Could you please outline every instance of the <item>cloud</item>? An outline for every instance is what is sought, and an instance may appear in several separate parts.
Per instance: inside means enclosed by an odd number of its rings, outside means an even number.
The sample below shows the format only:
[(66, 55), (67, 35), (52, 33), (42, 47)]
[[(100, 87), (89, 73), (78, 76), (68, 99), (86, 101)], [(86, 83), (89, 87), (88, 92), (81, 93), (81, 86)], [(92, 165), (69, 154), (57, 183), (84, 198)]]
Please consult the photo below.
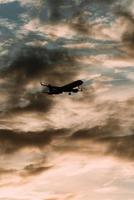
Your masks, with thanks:
[(37, 95), (36, 93), (34, 94), (22, 95), (22, 99), (21, 96), (21, 94), (16, 94), (15, 96), (11, 95), (6, 105), (6, 109), (3, 111), (6, 111), (9, 115), (9, 112), (16, 115), (17, 114), (32, 112), (37, 112), (46, 113), (51, 109), (54, 104), (54, 101), (50, 98), (44, 94), (40, 94), (37, 90)]
[[(8, 70), (7, 73), (17, 73), (18, 77), (20, 74), (21, 76), (24, 80), (25, 81), (31, 79), (37, 78), (42, 76), (46, 78), (46, 80), (54, 79), (55, 77), (59, 75), (60, 76), (56, 78), (59, 79), (61, 74), (62, 74), (62, 78), (64, 76), (70, 78), (71, 74), (73, 76), (75, 72), (73, 72), (72, 68), (73, 63), (74, 61), (70, 54), (69, 56), (68, 50), (64, 49), (65, 48), (57, 49), (48, 49), (44, 47), (28, 46), (30, 47), (26, 47), (19, 49), (17, 49), (17, 53), (15, 50), (13, 57), (10, 57), (10, 64), (7, 70)], [(72, 70), (72, 72), (67, 73), (67, 71), (66, 67), (70, 67), (70, 71)], [(59, 71), (59, 67), (60, 65), (60, 69)]]
[(59, 136), (62, 132), (64, 135), (65, 129), (57, 130), (49, 130), (38, 132), (16, 132), (11, 130), (7, 130), (1, 129), (0, 132), (0, 137), (1, 149), (0, 147), (1, 154), (11, 154), (23, 148), (28, 147), (28, 148), (33, 147), (38, 148), (42, 148), (47, 145), (49, 145), (54, 138)]
[(15, 2), (15, 0), (0, 0), (0, 3), (3, 4), (8, 3)]
[[(60, 11), (60, 6), (64, 5), (64, 2), (61, 0), (57, 1), (49, 0), (47, 2), (49, 13), (49, 18), (50, 22), (59, 22), (62, 18), (62, 13)], [(43, 18), (43, 15), (42, 16)]]
[(77, 140), (86, 140), (88, 139), (95, 140), (99, 138), (101, 138), (110, 137), (112, 134), (114, 132), (115, 135), (115, 132), (113, 131), (116, 131), (116, 132), (119, 131), (119, 125), (113, 118), (113, 122), (112, 124), (112, 120), (109, 119), (109, 123), (101, 127), (102, 126), (97, 126), (89, 129), (85, 129), (79, 130), (74, 133), (73, 134), (70, 139)]
[(16, 172), (16, 170), (12, 169), (0, 168), (0, 176), (7, 174), (8, 174)]
[(124, 159), (133, 160), (134, 151), (133, 146), (134, 144), (133, 140), (134, 142), (134, 130), (132, 134), (133, 135), (129, 135), (118, 137), (111, 137), (103, 138), (99, 140), (98, 141), (105, 145), (107, 145), (107, 149), (105, 153), (109, 155), (110, 154), (118, 157), (119, 158)]
[[(1, 199), (46, 199), (100, 199), (100, 193), (98, 189), (102, 192), (102, 199), (114, 198), (117, 193), (119, 198), (129, 199), (121, 191), (127, 191), (126, 186), (130, 188), (133, 181), (133, 165), (130, 171), (129, 164), (133, 162), (133, 150), (134, 122), (133, 117), (134, 109), (134, 99), (128, 97), (133, 95), (132, 81), (128, 81), (129, 77), (133, 79), (132, 72), (133, 60), (133, 56), (126, 56), (130, 51), (133, 55), (133, 12), (126, 2), (126, 8), (121, 7), (114, 16), (111, 12), (111, 6), (117, 5), (115, 0), (95, 0), (65, 1), (61, 0), (57, 1), (49, 0), (47, 1), (25, 0), (13, 4), (18, 9), (14, 15), (15, 20), (11, 24), (9, 20), (1, 19), (2, 30), (1, 41), (2, 46), (0, 72), (0, 91), (1, 95), (0, 104), (0, 157), (1, 166), (0, 171), (1, 182), (0, 195)], [(69, 96), (67, 94), (51, 96), (41, 93), (43, 88), (40, 85), (40, 81), (56, 85), (63, 85), (76, 79), (80, 79), (85, 80), (85, 87), (83, 83), (83, 91)], [(18, 10), (22, 11), (20, 15), (18, 15)], [(14, 17), (12, 13), (7, 16)], [(112, 190), (112, 186), (118, 190)], [(120, 183), (125, 185), (121, 188)], [(7, 3), (12, 1), (4, 1)]]
[(78, 72), (76, 71), (75, 66), (76, 62), (74, 56), (70, 55), (68, 49), (63, 48), (49, 49), (45, 47), (31, 46), (25, 46), (25, 44), (23, 48), (15, 47), (8, 57), (10, 60), (8, 66), (4, 68), (1, 74), (1, 78), (5, 79), (7, 81), (4, 84), (6, 87), (5, 93), (7, 93), (8, 98), (6, 111), (11, 111), (35, 111), (46, 111), (46, 112), (50, 110), (54, 103), (53, 99), (45, 95), (41, 95), (38, 90), (34, 94), (30, 94), (30, 92), (27, 88), (29, 84), (33, 85), (31, 89), (37, 88), (37, 85), (39, 85), (39, 82), (43, 80), (44, 82), (54, 84), (54, 85), (62, 83), (62, 86), (68, 80), (72, 81)]
[(39, 164), (30, 164), (24, 167), (23, 172), (22, 172), (19, 174), (23, 177), (31, 176), (35, 176), (40, 174), (43, 173), (43, 172), (48, 170), (52, 168), (54, 166), (42, 166), (41, 163), (37, 163)]
[[(69, 144), (63, 145), (63, 152), (70, 151), (75, 151), (80, 153), (81, 152), (92, 154), (110, 155), (115, 156), (124, 160), (125, 159), (132, 160), (134, 151), (133, 150), (133, 145), (134, 129), (132, 117), (133, 109), (133, 98), (126, 101), (121, 104), (116, 102), (116, 107), (114, 103), (107, 102), (107, 106), (101, 103), (100, 105), (96, 105), (96, 109), (101, 111), (103, 110), (107, 113), (103, 122), (98, 123), (98, 125), (90, 127), (86, 126), (81, 129), (79, 127), (76, 131), (72, 131), (72, 133), (68, 136), (67, 140), (69, 141)], [(62, 147), (60, 148), (59, 146), (59, 150), (62, 151)], [(89, 145), (90, 143), (90, 147), (89, 149)]]
[(121, 38), (123, 45), (124, 52), (126, 49), (126, 53), (131, 55), (132, 53), (133, 55), (134, 41), (134, 14), (132, 8), (133, 10), (133, 5), (131, 1), (131, 7), (130, 5), (126, 6), (122, 5), (124, 4), (119, 4), (119, 5), (115, 7), (115, 13), (120, 20), (120, 24), (119, 27), (124, 27), (124, 32), (123, 30)]

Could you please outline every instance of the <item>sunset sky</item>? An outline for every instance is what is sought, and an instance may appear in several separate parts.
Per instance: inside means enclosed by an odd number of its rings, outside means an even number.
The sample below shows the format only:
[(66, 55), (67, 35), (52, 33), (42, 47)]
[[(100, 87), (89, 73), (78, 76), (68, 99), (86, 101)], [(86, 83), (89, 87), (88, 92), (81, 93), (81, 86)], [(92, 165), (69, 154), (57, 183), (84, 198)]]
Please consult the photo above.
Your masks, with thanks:
[[(0, 0), (0, 200), (134, 200), (134, 0), (15, 0)], [(48, 83), (60, 86), (79, 79), (84, 81), (82, 92), (70, 95), (66, 94), (54, 95), (43, 94), (40, 82)]]

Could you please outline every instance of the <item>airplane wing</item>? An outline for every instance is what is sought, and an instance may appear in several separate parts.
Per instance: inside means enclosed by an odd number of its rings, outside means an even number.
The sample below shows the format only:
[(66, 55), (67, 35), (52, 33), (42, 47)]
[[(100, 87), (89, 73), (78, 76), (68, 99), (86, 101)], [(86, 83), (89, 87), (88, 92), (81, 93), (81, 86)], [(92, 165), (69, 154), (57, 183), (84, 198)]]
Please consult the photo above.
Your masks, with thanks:
[(79, 86), (83, 84), (83, 81), (82, 80), (79, 80), (75, 81), (69, 84), (65, 85), (61, 87), (63, 91), (64, 90), (68, 90)]

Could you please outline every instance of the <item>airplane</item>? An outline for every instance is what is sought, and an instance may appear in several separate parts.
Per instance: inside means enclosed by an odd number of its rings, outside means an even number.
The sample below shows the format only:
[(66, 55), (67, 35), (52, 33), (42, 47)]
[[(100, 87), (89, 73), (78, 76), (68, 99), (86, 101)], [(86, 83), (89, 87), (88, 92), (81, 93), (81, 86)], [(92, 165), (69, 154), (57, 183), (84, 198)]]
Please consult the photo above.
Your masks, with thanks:
[(83, 84), (83, 81), (81, 80), (77, 80), (73, 82), (66, 85), (60, 87), (58, 86), (53, 86), (49, 84), (45, 84), (41, 82), (40, 83), (41, 85), (47, 87), (48, 89), (48, 91), (43, 90), (43, 93), (46, 93), (51, 95), (54, 94), (60, 94), (66, 92), (68, 92), (69, 95), (71, 95), (71, 93), (77, 93), (78, 91), (82, 91), (82, 90), (79, 86)]

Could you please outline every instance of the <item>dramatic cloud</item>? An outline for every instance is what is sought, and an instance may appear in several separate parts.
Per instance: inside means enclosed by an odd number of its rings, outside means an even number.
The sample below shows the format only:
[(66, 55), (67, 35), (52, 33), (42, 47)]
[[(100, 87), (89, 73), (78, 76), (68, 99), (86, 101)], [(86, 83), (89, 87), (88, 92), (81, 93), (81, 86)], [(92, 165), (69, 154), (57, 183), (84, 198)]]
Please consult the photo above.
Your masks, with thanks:
[(34, 147), (41, 148), (45, 146), (46, 145), (50, 144), (53, 138), (54, 136), (54, 138), (64, 133), (67, 130), (61, 129), (63, 130), (48, 130), (37, 133), (38, 132), (17, 132), (10, 130), (2, 130), (1, 128), (0, 133), (0, 142), (2, 146), (1, 147), (1, 153), (11, 154), (16, 151), (22, 148), (29, 147)]
[(134, 145), (133, 141), (134, 135), (133, 136), (134, 132), (133, 130), (132, 135), (117, 137), (106, 138), (102, 138), (102, 139), (98, 141), (102, 142), (102, 143), (107, 145), (107, 149), (106, 154), (111, 154), (119, 157), (120, 158), (130, 159), (130, 160), (134, 158), (134, 154), (133, 145)]
[[(131, 6), (131, 8), (129, 7), (124, 6), (126, 5), (118, 5), (115, 9), (115, 13), (116, 13), (120, 20), (120, 25), (118, 26), (122, 27), (120, 26), (124, 27), (124, 30), (122, 34), (122, 39), (121, 37), (124, 46), (124, 50), (128, 51), (127, 52), (127, 54), (133, 54), (134, 40), (134, 14)], [(131, 5), (132, 7), (132, 3), (131, 1)]]
[[(42, 76), (46, 78), (46, 80), (52, 80), (56, 75), (60, 77), (61, 78), (63, 78), (71, 76), (71, 71), (72, 73), (72, 77), (75, 72), (74, 70), (73, 72), (72, 66), (74, 61), (72, 56), (70, 55), (69, 54), (68, 50), (64, 49), (65, 48), (51, 50), (44, 47), (34, 47), (30, 46), (32, 47), (25, 47), (19, 50), (16, 50), (20, 52), (14, 52), (13, 59), (11, 56), (10, 60), (11, 58), (10, 64), (8, 69), (8, 73), (17, 73), (17, 77), (21, 78), (22, 76), (22, 80), (27, 81), (27, 80), (37, 78)], [(67, 67), (71, 67), (70, 68), (69, 72), (67, 71)], [(59, 70), (59, 66), (60, 68), (62, 70)]]
[[(121, 200), (133, 200), (134, 164), (133, 150), (134, 142), (134, 92), (133, 88), (134, 82), (134, 72), (133, 68), (134, 62), (133, 56), (134, 38), (134, 5), (132, 0), (123, 1), (117, 0), (93, 0), (71, 0), (67, 1), (59, 0), (37, 0), (8, 0), (4, 1), (0, 0), (0, 17), (0, 110), (0, 176), (1, 180), (0, 187), (0, 200), (16, 200), (35, 200), (39, 199), (43, 200), (81, 200), (85, 199), (100, 200), (116, 199)], [(81, 79), (84, 83), (80, 92), (70, 95), (66, 94), (56, 95), (52, 95), (44, 94), (46, 88), (40, 85), (40, 82), (60, 86), (79, 79)]]
[(11, 169), (6, 169), (0, 168), (0, 176), (3, 175), (7, 174), (10, 173), (8, 174), (15, 172), (15, 170)]
[(30, 164), (26, 166), (25, 166), (22, 173), (21, 172), (21, 176), (24, 176), (22, 177), (27, 176), (34, 176), (39, 174), (52, 168), (52, 166), (43, 166), (40, 164)]
[[(53, 100), (47, 96), (39, 94), (41, 91), (38, 86), (38, 88), (34, 90), (34, 89), (42, 80), (47, 83), (51, 82), (53, 84), (60, 83), (66, 83), (66, 80), (71, 80), (77, 73), (75, 66), (75, 59), (71, 56), (67, 50), (63, 48), (59, 49), (50, 50), (44, 47), (34, 47), (25, 47), (11, 54), (9, 67), (3, 70), (3, 75), (7, 80), (6, 86), (6, 90), (8, 94), (8, 99), (7, 108), (8, 110), (23, 111), (43, 111), (48, 111), (51, 107), (53, 103)], [(34, 85), (31, 88), (31, 93), (28, 89), (28, 84)]]

